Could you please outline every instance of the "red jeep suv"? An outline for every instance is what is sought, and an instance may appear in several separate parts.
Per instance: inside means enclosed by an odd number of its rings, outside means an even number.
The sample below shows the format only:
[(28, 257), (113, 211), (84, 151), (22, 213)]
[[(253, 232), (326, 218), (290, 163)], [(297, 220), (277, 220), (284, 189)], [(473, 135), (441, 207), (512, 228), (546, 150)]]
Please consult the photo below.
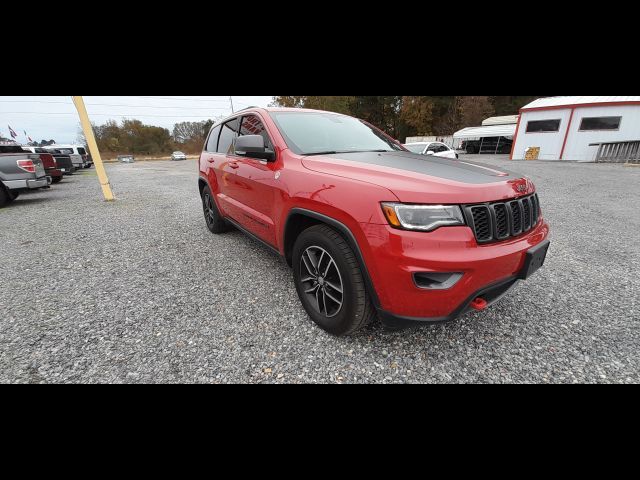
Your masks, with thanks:
[(492, 167), (411, 153), (395, 140), (365, 121), (334, 113), (302, 109), (252, 108), (239, 112), (212, 127), (199, 162), (199, 186), (207, 227), (216, 235), (233, 226), (278, 252), (292, 268), (297, 292), (307, 313), (320, 327), (333, 334), (344, 335), (356, 331), (378, 316), (386, 327), (397, 328), (419, 322), (449, 321), (471, 310), (483, 310), (507, 292), (517, 281), (526, 279), (543, 265), (548, 247), (549, 226), (543, 218), (535, 187), (529, 179)]

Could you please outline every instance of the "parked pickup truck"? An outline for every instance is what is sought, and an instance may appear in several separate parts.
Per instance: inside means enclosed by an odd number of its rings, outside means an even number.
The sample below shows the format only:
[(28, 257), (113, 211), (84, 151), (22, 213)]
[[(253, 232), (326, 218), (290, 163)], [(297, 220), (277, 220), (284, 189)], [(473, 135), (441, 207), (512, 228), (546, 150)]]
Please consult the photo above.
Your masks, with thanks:
[(93, 161), (84, 147), (76, 145), (59, 145), (55, 144), (46, 147), (46, 150), (51, 152), (55, 150), (59, 151), (61, 153), (70, 155), (70, 157), (76, 169), (89, 168), (93, 165)]
[[(29, 152), (39, 154), (48, 154), (52, 155), (55, 160), (56, 164), (56, 168), (64, 175), (72, 175), (76, 170), (72, 162), (70, 155), (61, 153), (59, 150), (51, 150), (49, 151), (41, 147), (22, 146), (22, 149)], [(62, 180), (60, 176), (59, 180), (53, 179), (53, 183), (57, 183)]]
[(18, 144), (19, 152), (15, 152), (17, 144), (11, 143), (0, 143), (0, 208), (4, 207), (16, 199), (21, 192), (26, 190), (43, 188), (48, 186), (50, 181), (39, 155), (22, 151)]

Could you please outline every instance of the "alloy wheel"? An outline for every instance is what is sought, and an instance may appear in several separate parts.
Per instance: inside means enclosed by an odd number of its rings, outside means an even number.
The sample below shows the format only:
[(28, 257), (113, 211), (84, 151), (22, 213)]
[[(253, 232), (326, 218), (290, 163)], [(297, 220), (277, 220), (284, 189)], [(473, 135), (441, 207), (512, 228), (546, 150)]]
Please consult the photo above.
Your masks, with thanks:
[(300, 262), (300, 281), (302, 285), (302, 290), (307, 297), (312, 307), (319, 313), (328, 318), (335, 317), (342, 309), (344, 301), (344, 286), (340, 272), (335, 261), (327, 251), (317, 246), (310, 246), (302, 254)]
[(213, 204), (213, 200), (209, 194), (205, 194), (203, 200), (203, 204), (205, 213), (205, 217), (208, 225), (212, 225), (215, 221), (215, 212)]

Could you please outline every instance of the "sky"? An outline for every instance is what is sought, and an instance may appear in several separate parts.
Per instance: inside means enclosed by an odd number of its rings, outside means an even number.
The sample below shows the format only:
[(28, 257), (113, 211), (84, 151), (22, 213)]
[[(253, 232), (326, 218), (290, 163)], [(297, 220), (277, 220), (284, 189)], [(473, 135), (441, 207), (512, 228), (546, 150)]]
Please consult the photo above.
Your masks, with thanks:
[[(124, 118), (140, 120), (146, 124), (164, 127), (172, 131), (174, 124), (185, 121), (200, 121), (232, 114), (229, 96), (85, 96), (84, 100), (92, 123), (102, 124), (111, 119), (119, 121)], [(18, 134), (16, 142), (27, 143), (24, 131), (35, 141), (55, 139), (57, 143), (75, 143), (80, 129), (78, 115), (70, 96), (0, 96), (0, 136), (10, 139), (9, 126)], [(272, 102), (273, 96), (232, 96), (235, 111), (250, 106), (267, 106)]]

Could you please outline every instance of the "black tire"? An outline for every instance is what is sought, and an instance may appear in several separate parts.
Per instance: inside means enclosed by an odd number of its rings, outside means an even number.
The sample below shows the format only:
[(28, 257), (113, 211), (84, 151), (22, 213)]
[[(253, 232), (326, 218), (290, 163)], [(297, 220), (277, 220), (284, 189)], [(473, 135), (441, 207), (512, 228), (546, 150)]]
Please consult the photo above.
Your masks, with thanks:
[[(303, 306), (313, 321), (322, 329), (334, 335), (340, 336), (349, 335), (366, 326), (376, 317), (376, 312), (367, 292), (361, 269), (353, 251), (343, 236), (327, 225), (316, 225), (304, 231), (296, 240), (293, 250), (293, 258), (294, 280), (298, 294)], [(314, 280), (309, 280), (313, 275), (307, 266), (309, 261), (318, 274)], [(314, 287), (315, 292), (308, 293)], [(319, 264), (314, 266), (314, 260)], [(340, 299), (342, 303), (338, 306)]]
[(229, 225), (220, 214), (210, 189), (208, 186), (203, 189), (202, 196), (203, 210), (207, 227), (212, 233), (217, 234), (223, 233), (229, 230)]
[(52, 182), (53, 184), (57, 184), (61, 182), (63, 178), (62, 176), (58, 177), (54, 177), (52, 178)]
[(6, 206), (12, 201), (11, 198), (8, 193), (2, 185), (0, 183), (0, 208), (4, 208)]

